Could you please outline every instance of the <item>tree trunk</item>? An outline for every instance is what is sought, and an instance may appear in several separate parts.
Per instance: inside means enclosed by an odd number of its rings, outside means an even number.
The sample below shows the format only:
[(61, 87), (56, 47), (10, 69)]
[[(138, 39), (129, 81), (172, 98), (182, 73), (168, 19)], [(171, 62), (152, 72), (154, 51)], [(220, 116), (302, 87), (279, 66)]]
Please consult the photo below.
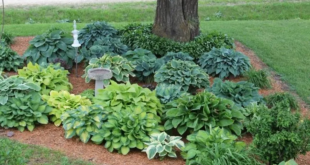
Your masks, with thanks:
[(159, 36), (171, 39), (175, 41), (186, 42), (194, 39), (199, 33), (199, 28), (198, 5), (198, 0), (157, 0), (157, 5), (155, 21), (153, 27), (153, 33)]

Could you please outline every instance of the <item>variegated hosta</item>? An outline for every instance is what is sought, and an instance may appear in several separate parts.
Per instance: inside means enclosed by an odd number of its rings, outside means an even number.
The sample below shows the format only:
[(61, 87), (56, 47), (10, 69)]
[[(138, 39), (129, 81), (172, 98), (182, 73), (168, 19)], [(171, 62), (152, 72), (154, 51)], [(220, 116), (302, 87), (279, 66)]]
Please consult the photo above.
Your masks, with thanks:
[(91, 105), (91, 101), (85, 97), (83, 97), (79, 95), (70, 94), (70, 93), (66, 91), (62, 91), (58, 92), (56, 91), (52, 91), (51, 90), (50, 95), (43, 95), (42, 98), (47, 102), (49, 106), (53, 107), (52, 111), (48, 114), (53, 116), (51, 118), (51, 119), (57, 127), (61, 125), (61, 120), (60, 118), (61, 116), (65, 111), (74, 109), (80, 106), (89, 106)]
[(74, 136), (79, 136), (82, 142), (87, 143), (91, 137), (93, 135), (97, 133), (102, 126), (103, 122), (107, 119), (107, 116), (102, 106), (94, 105), (90, 106), (81, 106), (76, 109), (64, 112), (61, 118), (63, 125), (64, 130), (65, 128), (65, 137), (68, 139), (73, 137)]
[(146, 152), (148, 159), (153, 159), (158, 153), (161, 160), (166, 156), (168, 155), (170, 157), (175, 158), (177, 157), (175, 148), (176, 146), (179, 150), (180, 149), (183, 147), (184, 147), (184, 142), (180, 139), (183, 137), (177, 136), (169, 136), (167, 133), (163, 132), (159, 134), (152, 134), (150, 140), (150, 142), (146, 143), (145, 143), (148, 147), (143, 150), (142, 152)]

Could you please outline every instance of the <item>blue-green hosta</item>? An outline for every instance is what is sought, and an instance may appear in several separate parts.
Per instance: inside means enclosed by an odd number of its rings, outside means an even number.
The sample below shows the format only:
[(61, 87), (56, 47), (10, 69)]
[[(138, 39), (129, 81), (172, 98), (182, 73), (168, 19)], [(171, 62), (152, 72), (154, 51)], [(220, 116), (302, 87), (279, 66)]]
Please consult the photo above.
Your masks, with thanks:
[(147, 146), (148, 147), (144, 149), (143, 152), (146, 152), (148, 159), (152, 159), (158, 154), (161, 160), (166, 156), (170, 157), (175, 158), (177, 157), (175, 148), (182, 149), (180, 148), (184, 147), (184, 143), (181, 139), (183, 138), (179, 136), (171, 136), (166, 133), (167, 132), (162, 132), (158, 134), (152, 134), (150, 140), (150, 142), (145, 143)]
[(155, 76), (155, 80), (158, 84), (162, 83), (179, 85), (182, 87), (182, 91), (186, 92), (190, 89), (205, 88), (209, 86), (209, 76), (197, 65), (193, 62), (187, 61), (177, 60), (173, 60), (164, 65), (156, 72)]
[(66, 111), (62, 114), (61, 119), (65, 133), (65, 138), (69, 139), (73, 137), (74, 136), (78, 136), (82, 142), (87, 143), (89, 140), (93, 135), (98, 133), (102, 126), (102, 125), (107, 118), (107, 115), (103, 107), (97, 105), (93, 105), (91, 106), (81, 106), (75, 109)]
[(61, 92), (56, 91), (52, 91), (51, 90), (50, 95), (44, 95), (42, 96), (43, 100), (47, 102), (47, 104), (53, 108), (49, 115), (51, 115), (51, 121), (57, 126), (61, 125), (61, 120), (60, 118), (61, 116), (65, 111), (75, 109), (80, 106), (89, 106), (92, 104), (90, 100), (86, 98), (79, 95), (70, 94), (68, 91), (59, 91)]
[(188, 61), (192, 61), (195, 59), (188, 54), (189, 53), (177, 52), (178, 53), (172, 52), (168, 52), (166, 55), (161, 58), (161, 61), (162, 59), (164, 63), (166, 63), (174, 59), (177, 60)]
[(65, 91), (69, 91), (72, 89), (72, 85), (69, 81), (67, 75), (70, 73), (66, 70), (58, 69), (53, 69), (55, 68), (52, 64), (45, 68), (37, 64), (32, 64), (30, 61), (27, 66), (22, 69), (19, 69), (18, 72), (19, 76), (24, 78), (30, 81), (31, 82), (38, 84), (41, 88), (41, 94), (49, 94), (51, 90), (60, 91), (64, 90)]
[[(105, 54), (105, 55), (98, 59), (99, 58), (94, 58), (90, 60), (88, 65), (85, 69), (84, 71), (85, 71), (84, 75), (82, 77), (86, 79), (84, 80), (88, 83), (89, 83), (91, 79), (89, 78), (88, 73), (89, 70), (95, 68), (102, 68), (109, 69), (111, 70), (113, 75), (112, 79), (117, 81), (118, 82), (129, 82), (129, 75), (134, 76), (133, 70), (134, 72), (134, 67), (131, 62), (121, 56), (117, 55), (118, 56), (112, 56), (108, 54)], [(107, 80), (103, 80), (104, 85), (107, 86), (110, 84), (110, 79), (105, 79)]]
[(15, 71), (22, 66), (24, 61), (23, 60), (18, 54), (8, 47), (2, 46), (0, 46), (0, 70), (4, 70), (9, 71), (13, 70)]
[(158, 84), (155, 89), (156, 93), (157, 98), (158, 97), (162, 104), (165, 104), (178, 98), (183, 94), (185, 94), (185, 92), (181, 91), (181, 86), (179, 85), (168, 84), (162, 83), (163, 84)]
[(209, 75), (218, 76), (223, 79), (228, 77), (232, 75), (235, 77), (241, 75), (245, 72), (249, 70), (251, 67), (250, 61), (248, 57), (243, 54), (232, 49), (220, 48), (213, 48), (210, 52), (204, 53), (199, 59), (199, 63), (200, 65)]
[(177, 129), (178, 133), (182, 135), (187, 131), (194, 132), (208, 128), (209, 126), (214, 127), (219, 126), (224, 128), (236, 134), (237, 135), (241, 135), (241, 131), (243, 127), (242, 120), (246, 117), (240, 112), (241, 108), (235, 105), (233, 101), (226, 99), (217, 97), (213, 94), (208, 92), (201, 92), (194, 96), (192, 95), (183, 95), (179, 98), (166, 104), (165, 115), (166, 122), (165, 122), (164, 126), (166, 130), (170, 130), (173, 128)]

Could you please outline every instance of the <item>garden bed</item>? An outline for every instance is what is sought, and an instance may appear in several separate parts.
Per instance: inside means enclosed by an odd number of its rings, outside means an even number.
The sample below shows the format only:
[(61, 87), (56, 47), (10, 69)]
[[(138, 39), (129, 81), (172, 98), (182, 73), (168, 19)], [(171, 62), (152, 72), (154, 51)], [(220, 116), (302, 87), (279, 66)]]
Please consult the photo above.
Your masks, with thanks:
[[(148, 160), (145, 153), (138, 150), (134, 150), (125, 156), (115, 152), (113, 153), (108, 152), (103, 145), (97, 145), (90, 143), (85, 144), (80, 142), (78, 138), (66, 139), (65, 140), (63, 127), (57, 127), (52, 124), (37, 126), (33, 132), (26, 131), (22, 133), (14, 129), (6, 130), (9, 131), (14, 131), (15, 135), (10, 139), (13, 139), (24, 143), (43, 146), (60, 151), (71, 157), (81, 158), (87, 161), (93, 162), (97, 164), (119, 165), (120, 164), (132, 165), (143, 164), (165, 165), (174, 164), (185, 164), (185, 161), (178, 154), (178, 159), (166, 158), (162, 161), (157, 160), (159, 159)], [(71, 93), (77, 94), (87, 89), (94, 89), (94, 82), (89, 83), (85, 83), (85, 79), (80, 77), (83, 73), (83, 64), (79, 64), (78, 69), (78, 77), (76, 77), (74, 68), (70, 72), (69, 79), (73, 86)], [(267, 90), (260, 90), (260, 94), (264, 95), (268, 95), (272, 93), (286, 91), (289, 89), (287, 85), (280, 80), (279, 76), (273, 73), (272, 74), (272, 88)], [(267, 66), (263, 63), (255, 55), (252, 51), (248, 49), (239, 42), (235, 42), (237, 50), (245, 54), (250, 58), (252, 66), (258, 69), (266, 68)], [(28, 42), (34, 37), (17, 37), (14, 44), (10, 47), (19, 54), (23, 54), (29, 45)], [(302, 155), (297, 159), (298, 165), (307, 165), (310, 160), (310, 153), (304, 156)], [(301, 101), (299, 101), (301, 112), (304, 116), (307, 112), (306, 104)], [(245, 135), (242, 139), (246, 142), (251, 142), (252, 139), (250, 135)], [(239, 81), (243, 79), (240, 77), (229, 79), (233, 81)], [(210, 78), (210, 82), (212, 83), (213, 78)], [(14, 74), (14, 72), (10, 72), (10, 74)], [(5, 135), (5, 132), (1, 133)]]

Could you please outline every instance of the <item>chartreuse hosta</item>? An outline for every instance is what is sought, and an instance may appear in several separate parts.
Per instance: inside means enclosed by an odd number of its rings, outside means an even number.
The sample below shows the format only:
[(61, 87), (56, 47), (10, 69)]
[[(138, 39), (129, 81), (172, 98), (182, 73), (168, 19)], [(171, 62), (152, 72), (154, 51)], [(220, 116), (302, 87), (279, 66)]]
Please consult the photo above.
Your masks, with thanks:
[(145, 143), (147, 146), (148, 147), (144, 149), (143, 152), (146, 152), (148, 159), (153, 159), (158, 153), (161, 160), (166, 156), (173, 157), (171, 158), (175, 158), (177, 157), (175, 148), (176, 146), (179, 150), (180, 149), (183, 147), (184, 147), (184, 142), (180, 139), (183, 137), (177, 136), (169, 136), (166, 132), (162, 132), (158, 134), (152, 134), (150, 140), (150, 142)]
[(84, 106), (91, 105), (91, 101), (88, 99), (79, 95), (70, 94), (70, 93), (66, 91), (62, 91), (58, 92), (56, 91), (52, 91), (51, 90), (50, 95), (44, 95), (42, 96), (43, 100), (47, 102), (49, 106), (50, 106), (53, 108), (49, 115), (52, 115), (51, 119), (54, 123), (57, 126), (61, 125), (61, 120), (60, 118), (63, 113), (68, 110), (74, 109), (80, 106)]

